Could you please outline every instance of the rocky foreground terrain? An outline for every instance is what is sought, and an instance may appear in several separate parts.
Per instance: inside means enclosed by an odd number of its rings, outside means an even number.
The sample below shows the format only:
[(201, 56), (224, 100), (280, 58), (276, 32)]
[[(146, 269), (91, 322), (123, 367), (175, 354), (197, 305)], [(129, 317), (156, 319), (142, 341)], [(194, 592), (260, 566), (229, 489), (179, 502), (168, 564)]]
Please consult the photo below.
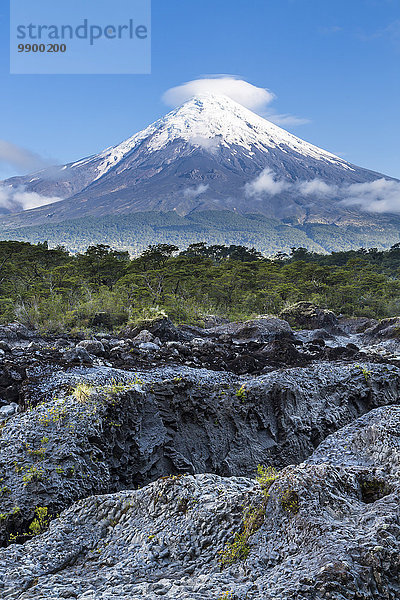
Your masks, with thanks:
[(0, 327), (0, 598), (13, 600), (71, 598), (82, 600), (175, 599), (196, 600), (361, 600), (400, 599), (400, 318), (377, 322), (366, 319), (339, 319), (331, 313), (302, 302), (277, 318), (263, 317), (243, 323), (225, 323), (210, 317), (204, 329), (188, 326), (177, 328), (166, 318), (125, 329), (117, 336), (102, 332), (88, 336), (43, 336), (16, 323)]

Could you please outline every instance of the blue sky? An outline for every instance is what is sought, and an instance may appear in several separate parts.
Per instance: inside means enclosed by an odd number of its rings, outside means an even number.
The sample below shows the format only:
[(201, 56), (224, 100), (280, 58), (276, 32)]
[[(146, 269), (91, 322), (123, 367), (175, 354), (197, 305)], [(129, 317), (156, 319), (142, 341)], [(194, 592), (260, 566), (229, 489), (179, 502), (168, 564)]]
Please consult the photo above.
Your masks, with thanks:
[(289, 119), (285, 127), (297, 135), (356, 164), (400, 178), (400, 118), (400, 0), (394, 0), (225, 0), (152, 0), (152, 75), (9, 75), (9, 14), (4, 0), (0, 9), (0, 177), (10, 176), (25, 169), (7, 164), (1, 149), (2, 140), (56, 163), (64, 163), (95, 153), (126, 138), (167, 112), (161, 96), (170, 88), (205, 75), (224, 74), (235, 75), (257, 86), (271, 90), (277, 97), (268, 107), (276, 114), (293, 115), (308, 122), (300, 125)]

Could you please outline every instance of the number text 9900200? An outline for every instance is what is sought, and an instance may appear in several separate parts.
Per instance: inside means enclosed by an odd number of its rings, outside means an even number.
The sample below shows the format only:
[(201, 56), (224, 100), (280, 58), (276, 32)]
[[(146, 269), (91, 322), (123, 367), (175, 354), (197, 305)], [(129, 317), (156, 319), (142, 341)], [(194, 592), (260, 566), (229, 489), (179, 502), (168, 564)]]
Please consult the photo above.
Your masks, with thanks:
[(39, 53), (62, 53), (66, 52), (67, 48), (65, 44), (49, 43), (51, 44), (18, 44), (18, 52), (20, 53), (25, 52), (30, 53), (28, 52)]

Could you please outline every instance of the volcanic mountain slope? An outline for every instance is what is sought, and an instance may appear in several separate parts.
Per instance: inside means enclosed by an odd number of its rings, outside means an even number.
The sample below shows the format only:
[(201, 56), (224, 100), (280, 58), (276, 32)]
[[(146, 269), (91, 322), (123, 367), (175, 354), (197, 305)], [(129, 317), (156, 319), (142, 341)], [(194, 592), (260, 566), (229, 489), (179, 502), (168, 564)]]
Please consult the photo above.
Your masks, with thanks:
[[(74, 163), (42, 171), (28, 177), (17, 177), (4, 181), (3, 185), (46, 196), (63, 198), (59, 202), (7, 217), (2, 223), (14, 227), (60, 222), (81, 217), (152, 211), (176, 211), (180, 216), (203, 210), (227, 210), (264, 215), (296, 224), (301, 223), (372, 224), (377, 218), (341, 203), (341, 198), (321, 193), (321, 184), (336, 190), (357, 183), (373, 182), (383, 176), (355, 166), (296, 137), (224, 96), (205, 95), (194, 98), (119, 145), (108, 149), (99, 154)], [(266, 172), (266, 182), (261, 178)]]

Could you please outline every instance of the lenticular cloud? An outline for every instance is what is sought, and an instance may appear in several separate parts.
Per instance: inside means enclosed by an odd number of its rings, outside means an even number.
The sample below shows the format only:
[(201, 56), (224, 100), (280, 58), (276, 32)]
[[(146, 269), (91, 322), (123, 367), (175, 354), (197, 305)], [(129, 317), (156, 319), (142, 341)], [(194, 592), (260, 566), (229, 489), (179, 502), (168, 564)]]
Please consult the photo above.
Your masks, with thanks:
[(233, 76), (218, 76), (220, 77), (206, 78), (193, 80), (172, 88), (163, 94), (163, 100), (168, 106), (177, 107), (195, 96), (208, 93), (227, 96), (249, 109), (255, 111), (261, 111), (275, 99), (275, 95), (267, 89), (258, 87)]

